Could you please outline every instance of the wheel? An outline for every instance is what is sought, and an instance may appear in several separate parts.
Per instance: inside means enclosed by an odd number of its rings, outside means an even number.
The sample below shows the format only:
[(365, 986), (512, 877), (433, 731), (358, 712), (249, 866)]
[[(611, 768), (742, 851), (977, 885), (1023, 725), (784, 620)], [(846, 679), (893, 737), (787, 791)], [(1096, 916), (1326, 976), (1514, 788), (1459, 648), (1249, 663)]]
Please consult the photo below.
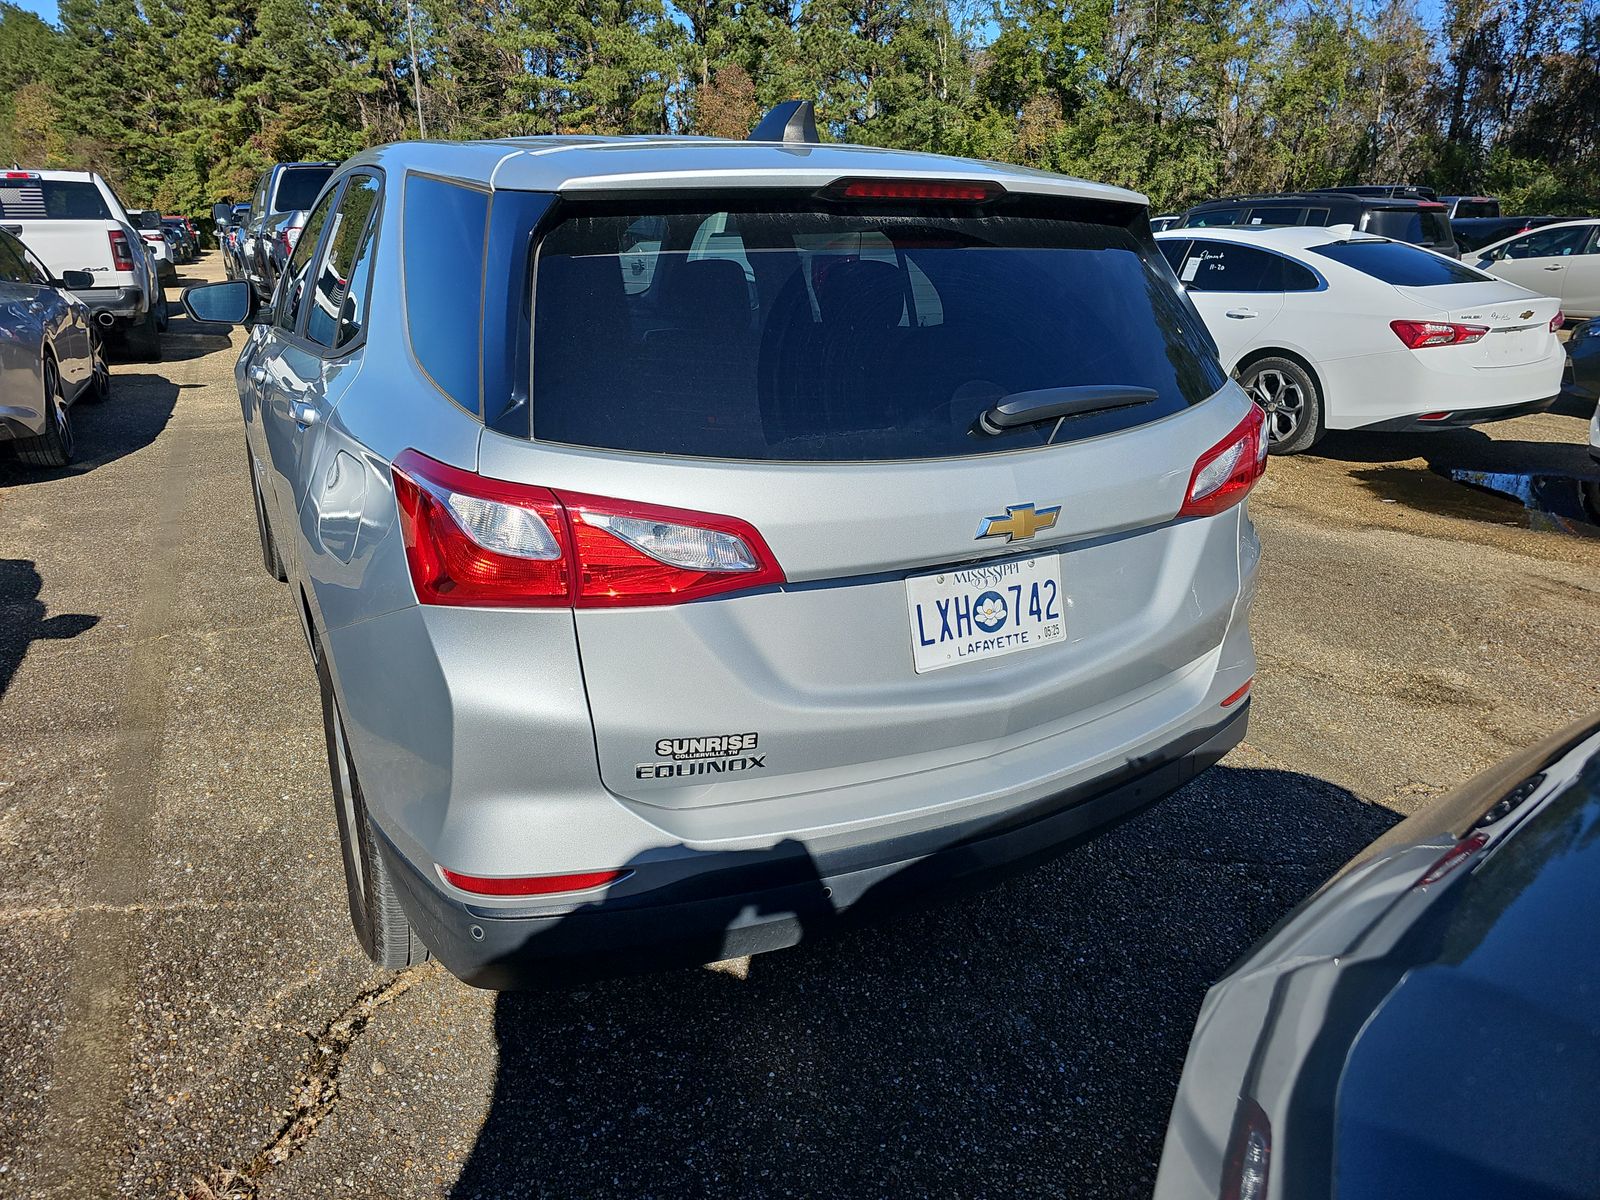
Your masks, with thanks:
[(371, 825), (352, 760), (325, 656), (318, 652), (317, 662), (331, 783), (341, 843), (352, 926), (364, 951), (377, 965), (394, 970), (426, 961), (430, 954), (408, 922), (394, 885), (386, 849)]
[(1600, 525), (1600, 480), (1587, 480), (1581, 482), (1580, 491), (1584, 509), (1590, 521)]
[(103, 343), (99, 333), (91, 333), (91, 348), (92, 376), (90, 385), (82, 394), (83, 398), (91, 402), (100, 403), (109, 399), (111, 392), (111, 376), (105, 360)]
[(166, 332), (170, 322), (170, 312), (164, 289), (159, 289), (157, 309), (157, 328), (159, 332)]
[(16, 446), (17, 457), (26, 464), (41, 467), (63, 467), (72, 461), (74, 442), (69, 409), (64, 398), (55, 361), (47, 356), (43, 361), (43, 387), (45, 414), (45, 427), (39, 435), (17, 441)]
[[(145, 318), (136, 326), (130, 326), (126, 333), (128, 347), (131, 353), (141, 361), (160, 362), (162, 354), (158, 305), (152, 304), (147, 311)], [(164, 292), (158, 288), (158, 294), (164, 304)]]
[(1298, 453), (1310, 448), (1323, 435), (1322, 408), (1319, 388), (1309, 372), (1296, 361), (1284, 357), (1270, 356), (1253, 361), (1236, 373), (1236, 379), (1255, 403), (1264, 410), (1269, 437), (1269, 452), (1283, 455)]
[(268, 574), (279, 582), (285, 582), (287, 578), (286, 570), (270, 527), (254, 464), (254, 459), (247, 447), (247, 466), (263, 559), (263, 564)]

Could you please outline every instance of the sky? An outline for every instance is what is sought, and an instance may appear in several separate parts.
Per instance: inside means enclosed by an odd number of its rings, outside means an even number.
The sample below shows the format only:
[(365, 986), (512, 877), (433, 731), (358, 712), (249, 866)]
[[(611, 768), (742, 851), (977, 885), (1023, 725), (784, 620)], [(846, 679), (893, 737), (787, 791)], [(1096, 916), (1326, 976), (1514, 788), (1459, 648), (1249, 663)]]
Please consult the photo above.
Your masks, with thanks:
[(56, 0), (11, 0), (23, 9), (36, 13), (48, 22), (55, 23), (58, 13)]

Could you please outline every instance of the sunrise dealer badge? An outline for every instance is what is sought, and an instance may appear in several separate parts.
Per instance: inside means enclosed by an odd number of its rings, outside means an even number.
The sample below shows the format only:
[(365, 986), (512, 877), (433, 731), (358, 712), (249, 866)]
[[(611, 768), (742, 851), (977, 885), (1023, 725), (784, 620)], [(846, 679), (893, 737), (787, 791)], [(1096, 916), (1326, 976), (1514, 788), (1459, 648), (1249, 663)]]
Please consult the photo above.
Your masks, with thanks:
[(741, 773), (765, 768), (765, 755), (753, 753), (758, 747), (758, 734), (754, 732), (657, 739), (654, 751), (659, 759), (670, 760), (637, 764), (636, 779), (664, 779)]

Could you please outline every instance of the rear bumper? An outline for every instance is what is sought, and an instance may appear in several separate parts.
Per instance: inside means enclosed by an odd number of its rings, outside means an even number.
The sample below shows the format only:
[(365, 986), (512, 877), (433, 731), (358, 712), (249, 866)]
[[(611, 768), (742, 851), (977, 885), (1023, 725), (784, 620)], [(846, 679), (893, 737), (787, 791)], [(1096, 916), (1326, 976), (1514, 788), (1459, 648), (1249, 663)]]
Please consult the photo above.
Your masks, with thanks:
[(1361, 432), (1422, 432), (1465, 427), (1518, 417), (1548, 410), (1558, 397), (1553, 395), (1543, 399), (1500, 407), (1457, 410), (1450, 410), (1448, 416), (1439, 420), (1424, 420), (1414, 415), (1381, 421), (1357, 427)]
[(95, 315), (105, 311), (122, 322), (136, 322), (144, 317), (148, 306), (143, 292), (138, 287), (87, 288), (74, 293)]
[[(766, 850), (705, 853), (701, 867), (686, 878), (679, 869), (670, 884), (617, 898), (606, 898), (554, 915), (477, 906), (446, 892), (430, 864), (414, 865), (386, 838), (397, 887), (409, 919), (437, 958), (458, 977), (478, 987), (512, 989), (581, 978), (701, 964), (789, 946), (823, 931), (892, 910), (960, 895), (1047, 859), (1172, 792), (1213, 764), (1244, 737), (1248, 718), (1248, 698), (1216, 725), (1191, 731), (1155, 752), (992, 819), (931, 830), (817, 856), (792, 839)], [(646, 876), (652, 864), (638, 863), (632, 869)]]

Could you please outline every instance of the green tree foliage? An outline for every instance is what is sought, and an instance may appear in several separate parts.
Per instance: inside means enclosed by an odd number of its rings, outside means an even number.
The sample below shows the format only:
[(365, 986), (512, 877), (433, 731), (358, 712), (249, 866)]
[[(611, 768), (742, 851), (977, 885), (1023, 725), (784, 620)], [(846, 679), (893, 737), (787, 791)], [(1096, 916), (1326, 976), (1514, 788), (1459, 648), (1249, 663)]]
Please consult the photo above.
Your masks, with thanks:
[(686, 132), (739, 137), (769, 105), (800, 95), (816, 99), (825, 138), (1011, 160), (1135, 187), (1163, 211), (1215, 194), (1365, 181), (1430, 183), (1444, 191), (1495, 191), (1516, 209), (1572, 213), (1600, 208), (1600, 0), (1445, 0), (1431, 28), (1411, 0), (586, 0), (408, 0), (306, 0), (62, 0), (56, 26), (0, 0), (0, 157), (23, 164), (87, 166), (102, 172), (134, 203), (198, 213), (218, 199), (242, 199), (267, 163), (288, 158), (340, 159), (364, 147), (399, 138)]

